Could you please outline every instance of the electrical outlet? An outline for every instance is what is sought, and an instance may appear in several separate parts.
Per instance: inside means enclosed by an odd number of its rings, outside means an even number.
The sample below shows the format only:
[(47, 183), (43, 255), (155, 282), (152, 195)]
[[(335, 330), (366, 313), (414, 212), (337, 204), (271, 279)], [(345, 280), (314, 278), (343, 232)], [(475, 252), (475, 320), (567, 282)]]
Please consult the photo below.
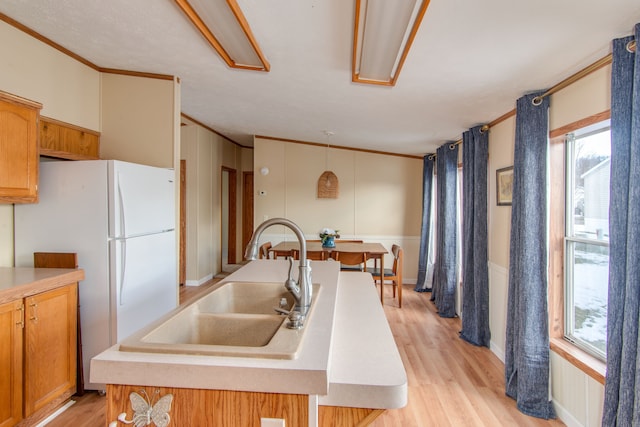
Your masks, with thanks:
[(285, 424), (285, 420), (283, 419), (265, 418), (261, 418), (261, 427), (286, 427)]

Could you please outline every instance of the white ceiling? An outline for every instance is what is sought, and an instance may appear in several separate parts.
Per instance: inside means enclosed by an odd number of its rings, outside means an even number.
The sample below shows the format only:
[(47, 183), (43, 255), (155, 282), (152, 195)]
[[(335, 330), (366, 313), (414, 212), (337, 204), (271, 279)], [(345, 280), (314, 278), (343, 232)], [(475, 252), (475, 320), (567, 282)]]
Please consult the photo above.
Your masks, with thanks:
[[(395, 87), (351, 83), (351, 59), (354, 0), (237, 0), (272, 68), (269, 73), (230, 69), (195, 30), (172, 0), (1, 0), (1, 12), (100, 67), (175, 75), (182, 80), (182, 112), (243, 145), (252, 146), (253, 134), (421, 156), (447, 141), (460, 139), (464, 129), (493, 120), (514, 108), (516, 99), (528, 91), (548, 88), (609, 53), (611, 39), (631, 34), (634, 24), (640, 21), (640, 0), (432, 0)], [(335, 133), (330, 138), (324, 134), (327, 130)]]

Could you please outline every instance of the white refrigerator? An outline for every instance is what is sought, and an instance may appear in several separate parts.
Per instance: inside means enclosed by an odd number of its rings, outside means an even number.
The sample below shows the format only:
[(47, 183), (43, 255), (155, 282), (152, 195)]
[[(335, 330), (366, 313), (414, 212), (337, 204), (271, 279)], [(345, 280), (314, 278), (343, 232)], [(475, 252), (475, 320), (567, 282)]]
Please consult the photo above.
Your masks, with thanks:
[(85, 389), (102, 390), (104, 385), (90, 382), (90, 361), (93, 357), (174, 308), (178, 306), (178, 289), (175, 226), (175, 175), (173, 170), (111, 160), (53, 161), (40, 163), (39, 204), (15, 205), (15, 267), (33, 267), (33, 252), (77, 252), (79, 267), (85, 269), (85, 280), (79, 284), (81, 330)]

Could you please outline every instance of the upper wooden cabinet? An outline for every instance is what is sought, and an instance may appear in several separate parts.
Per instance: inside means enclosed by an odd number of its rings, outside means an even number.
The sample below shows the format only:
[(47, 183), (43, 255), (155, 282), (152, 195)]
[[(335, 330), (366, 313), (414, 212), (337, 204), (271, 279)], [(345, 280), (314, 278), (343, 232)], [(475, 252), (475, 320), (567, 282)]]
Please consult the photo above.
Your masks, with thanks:
[(40, 155), (73, 160), (92, 160), (99, 159), (99, 145), (100, 133), (48, 118), (42, 117), (40, 121)]
[(38, 201), (37, 189), (38, 181), (39, 150), (38, 139), (38, 123), (41, 104), (0, 91), (0, 203), (33, 203)]

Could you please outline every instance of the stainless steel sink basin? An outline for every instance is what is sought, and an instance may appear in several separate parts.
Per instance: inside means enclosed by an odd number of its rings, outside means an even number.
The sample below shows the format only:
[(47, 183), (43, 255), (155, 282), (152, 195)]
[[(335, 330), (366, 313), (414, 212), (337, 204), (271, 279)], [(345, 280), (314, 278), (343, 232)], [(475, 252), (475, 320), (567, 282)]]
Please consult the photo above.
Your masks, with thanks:
[[(277, 314), (273, 307), (278, 307), (281, 299), (286, 297), (288, 309), (294, 305), (293, 299), (282, 283), (258, 282), (228, 282), (184, 308), (177, 309), (173, 314), (164, 318), (126, 339), (120, 345), (120, 351), (186, 354), (293, 359), (300, 347), (306, 327), (300, 330), (293, 330), (286, 327), (286, 316)], [(319, 285), (313, 285), (314, 302), (320, 289)], [(313, 302), (305, 324), (312, 320)]]

